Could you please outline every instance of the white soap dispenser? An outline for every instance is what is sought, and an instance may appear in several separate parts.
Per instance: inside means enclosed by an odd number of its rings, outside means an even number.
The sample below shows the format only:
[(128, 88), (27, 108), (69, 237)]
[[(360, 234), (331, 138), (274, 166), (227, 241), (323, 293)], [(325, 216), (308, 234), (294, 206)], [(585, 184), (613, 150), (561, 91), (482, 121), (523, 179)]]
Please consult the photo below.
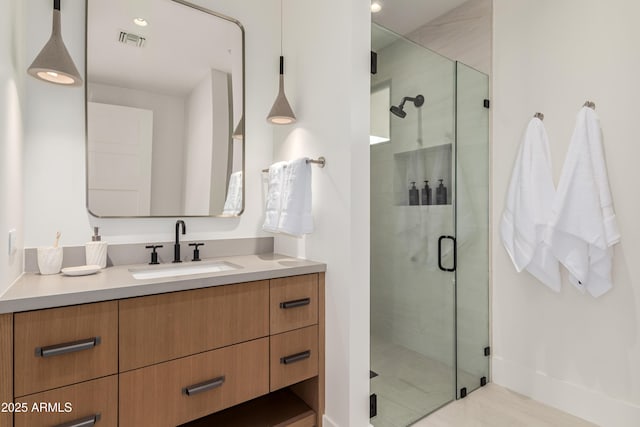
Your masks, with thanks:
[(94, 234), (92, 237), (92, 241), (85, 244), (85, 248), (86, 262), (87, 265), (97, 265), (101, 268), (105, 268), (107, 261), (107, 242), (101, 241), (101, 236), (97, 233), (99, 233), (99, 227), (95, 226), (94, 229)]

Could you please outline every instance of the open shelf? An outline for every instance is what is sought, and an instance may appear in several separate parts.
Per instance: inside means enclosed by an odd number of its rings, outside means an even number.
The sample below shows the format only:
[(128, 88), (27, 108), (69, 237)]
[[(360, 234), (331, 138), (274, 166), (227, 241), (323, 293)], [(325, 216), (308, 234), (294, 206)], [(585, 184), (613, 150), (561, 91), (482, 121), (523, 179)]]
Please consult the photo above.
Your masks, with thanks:
[(288, 389), (282, 389), (211, 415), (185, 424), (179, 427), (303, 427), (312, 427), (316, 425), (316, 413), (301, 399)]

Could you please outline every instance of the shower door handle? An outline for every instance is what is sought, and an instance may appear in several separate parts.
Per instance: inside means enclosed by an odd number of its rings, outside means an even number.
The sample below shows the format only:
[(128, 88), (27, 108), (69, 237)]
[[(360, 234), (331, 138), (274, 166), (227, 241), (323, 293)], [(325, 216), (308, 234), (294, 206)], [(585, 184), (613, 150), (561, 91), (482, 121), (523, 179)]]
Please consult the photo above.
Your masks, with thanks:
[[(455, 237), (451, 236), (443, 236), (445, 235), (439, 237), (438, 242), (438, 266), (442, 271), (453, 272), (456, 270), (457, 254), (456, 241)], [(453, 244), (453, 264), (452, 268), (445, 268), (442, 263), (442, 241), (446, 239), (450, 239)]]

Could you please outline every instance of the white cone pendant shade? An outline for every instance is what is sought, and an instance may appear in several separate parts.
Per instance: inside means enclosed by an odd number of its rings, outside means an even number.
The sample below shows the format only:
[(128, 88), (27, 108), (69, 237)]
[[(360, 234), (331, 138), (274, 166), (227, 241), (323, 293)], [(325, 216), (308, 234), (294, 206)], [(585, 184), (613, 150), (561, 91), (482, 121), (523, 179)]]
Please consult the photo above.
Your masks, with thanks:
[(82, 79), (75, 65), (64, 44), (61, 33), (60, 0), (54, 0), (52, 33), (49, 40), (28, 69), (29, 74), (39, 79), (56, 84), (72, 86), (78, 86), (82, 85)]
[(243, 140), (244, 132), (244, 116), (242, 116), (232, 135), (232, 138), (235, 139), (239, 140)]
[(273, 124), (277, 124), (282, 125), (294, 123), (296, 119), (295, 115), (286, 97), (284, 90), (284, 78), (283, 74), (284, 68), (284, 59), (282, 55), (280, 58), (279, 92), (267, 118), (267, 121)]

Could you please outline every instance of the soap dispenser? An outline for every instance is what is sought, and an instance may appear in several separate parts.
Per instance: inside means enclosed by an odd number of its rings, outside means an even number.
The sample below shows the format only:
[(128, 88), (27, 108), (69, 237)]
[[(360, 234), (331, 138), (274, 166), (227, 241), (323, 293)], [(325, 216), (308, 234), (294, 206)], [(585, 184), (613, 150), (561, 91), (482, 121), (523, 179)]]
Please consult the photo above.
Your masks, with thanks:
[(424, 188), (422, 190), (422, 205), (432, 205), (432, 190), (429, 186), (428, 184), (429, 180), (425, 180), (424, 182), (425, 184)]
[(409, 205), (419, 205), (419, 191), (416, 187), (416, 183), (415, 182), (411, 182), (411, 187), (409, 190)]
[(101, 267), (99, 268), (105, 268), (107, 261), (107, 242), (101, 241), (101, 237), (99, 234), (99, 227), (94, 227), (94, 234), (92, 237), (92, 241), (85, 244), (86, 265), (96, 265)]
[(436, 204), (438, 205), (442, 205), (447, 204), (447, 189), (443, 184), (443, 179), (439, 179), (440, 183), (436, 189)]

